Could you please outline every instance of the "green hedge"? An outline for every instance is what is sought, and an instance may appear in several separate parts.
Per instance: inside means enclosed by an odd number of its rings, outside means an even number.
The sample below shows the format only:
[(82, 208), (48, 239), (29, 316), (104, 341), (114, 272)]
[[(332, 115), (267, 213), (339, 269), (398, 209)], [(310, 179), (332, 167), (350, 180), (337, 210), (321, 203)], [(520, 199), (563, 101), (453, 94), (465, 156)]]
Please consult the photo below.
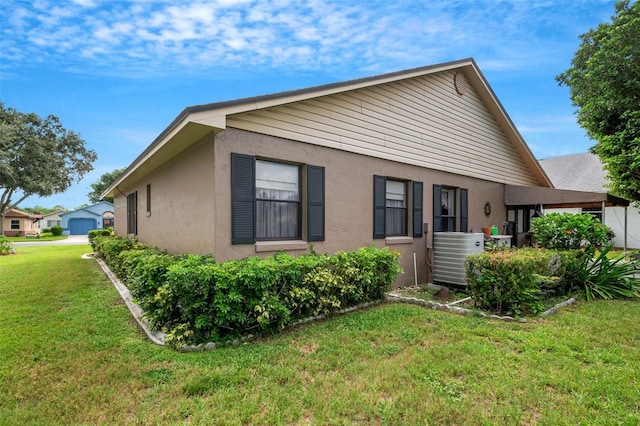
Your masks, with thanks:
[(152, 326), (167, 333), (167, 342), (175, 346), (213, 341), (227, 340), (251, 334), (273, 333), (296, 321), (312, 316), (330, 313), (365, 302), (383, 299), (386, 291), (402, 272), (398, 262), (398, 253), (372, 246), (349, 252), (339, 252), (334, 255), (309, 254), (296, 257), (281, 253), (263, 259), (255, 257), (218, 263), (208, 256), (185, 255), (175, 256), (124, 238), (99, 236), (94, 239), (95, 250), (121, 280), (127, 284)]
[(54, 226), (52, 227), (51, 228), (51, 232), (52, 236), (60, 236), (63, 234), (63, 230), (65, 230), (60, 226)]
[(111, 236), (113, 231), (111, 227), (106, 229), (100, 229), (92, 230), (88, 232), (88, 239), (90, 244), (94, 250), (95, 251), (96, 246), (95, 248), (94, 239), (100, 236)]
[(585, 253), (577, 250), (565, 251), (556, 251), (534, 248), (484, 253), (469, 256), (465, 263), (469, 294), (480, 308), (493, 312), (519, 316), (525, 313), (539, 314), (544, 308), (544, 298), (567, 295), (579, 289), (581, 284)]

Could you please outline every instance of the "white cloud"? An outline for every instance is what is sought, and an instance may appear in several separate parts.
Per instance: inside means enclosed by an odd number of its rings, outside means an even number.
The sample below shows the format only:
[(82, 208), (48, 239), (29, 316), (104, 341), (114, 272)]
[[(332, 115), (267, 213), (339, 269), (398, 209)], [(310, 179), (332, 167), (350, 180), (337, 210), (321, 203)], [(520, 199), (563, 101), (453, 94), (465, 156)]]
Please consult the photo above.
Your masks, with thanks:
[[(177, 66), (204, 71), (216, 67), (232, 67), (238, 63), (259, 64), (269, 67), (291, 67), (301, 69), (320, 69), (346, 66), (344, 58), (352, 58), (349, 67), (362, 69), (386, 69), (393, 62), (392, 69), (422, 65), (435, 61), (450, 60), (474, 55), (484, 57), (483, 69), (521, 69), (535, 62), (551, 62), (555, 57), (548, 44), (539, 41), (570, 25), (574, 32), (575, 22), (566, 23), (589, 8), (589, 3), (562, 2), (480, 1), (422, 1), (400, 0), (392, 2), (384, 0), (356, 1), (315, 0), (304, 2), (285, 0), (238, 0), (185, 2), (72, 0), (67, 1), (38, 0), (32, 3), (20, 3), (7, 14), (2, 31), (3, 68), (20, 67), (29, 63), (34, 56), (48, 58), (50, 66), (82, 69), (92, 74), (155, 73), (171, 73)], [(549, 13), (560, 8), (563, 13)]]
[(92, 8), (97, 6), (98, 5), (98, 1), (90, 0), (72, 0), (72, 2), (83, 7), (88, 8)]

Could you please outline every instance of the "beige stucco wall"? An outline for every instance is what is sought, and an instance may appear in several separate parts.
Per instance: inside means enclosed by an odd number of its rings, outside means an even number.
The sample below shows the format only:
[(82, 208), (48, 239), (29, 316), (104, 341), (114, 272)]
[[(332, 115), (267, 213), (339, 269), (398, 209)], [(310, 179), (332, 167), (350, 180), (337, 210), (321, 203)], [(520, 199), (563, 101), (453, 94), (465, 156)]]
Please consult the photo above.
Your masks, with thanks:
[[(23, 236), (39, 232), (38, 223), (32, 219), (21, 217), (5, 217), (3, 221), (3, 228), (5, 236)], [(19, 229), (15, 230), (11, 230), (11, 220), (19, 220)]]
[[(468, 189), (469, 213), (469, 229), (492, 225), (500, 226), (507, 214), (503, 203), (504, 191), (502, 184), (448, 173), (338, 150), (235, 129), (228, 129), (215, 135), (215, 141), (212, 133), (143, 180), (128, 188), (119, 188), (125, 194), (138, 190), (138, 237), (140, 241), (176, 253), (186, 252), (213, 255), (219, 261), (254, 256), (266, 256), (279, 250), (292, 248), (288, 243), (231, 244), (231, 175), (230, 164), (232, 152), (253, 155), (259, 158), (325, 167), (326, 208), (325, 241), (313, 243), (315, 250), (321, 253), (333, 253), (339, 250), (351, 250), (372, 244), (381, 247), (386, 245), (401, 253), (401, 264), (405, 272), (395, 285), (409, 285), (414, 282), (413, 255), (415, 251), (418, 264), (418, 281), (423, 284), (427, 279), (427, 246), (431, 247), (432, 197), (432, 185), (437, 184)], [(426, 238), (413, 238), (373, 240), (373, 175), (382, 175), (403, 180), (422, 181), (424, 185), (424, 222), (428, 223), (430, 231)], [(126, 235), (126, 198), (122, 195), (115, 198), (116, 230), (117, 235)], [(149, 182), (152, 189), (152, 210), (150, 215), (146, 215), (146, 186)], [(494, 208), (490, 217), (484, 216), (484, 205), (488, 200)], [(302, 250), (286, 250), (293, 254), (308, 252), (311, 245), (305, 243)], [(303, 222), (303, 240), (306, 226)]]
[[(137, 213), (138, 239), (143, 242), (176, 253), (213, 253), (216, 238), (214, 216), (216, 200), (213, 195), (214, 181), (214, 166), (213, 133), (201, 140), (143, 179), (128, 187), (118, 187), (121, 192), (127, 195), (137, 190)], [(125, 196), (121, 195), (114, 198), (115, 214), (115, 231), (117, 235), (127, 236), (127, 204)], [(151, 212), (147, 213), (147, 184), (151, 184)]]
[[(433, 207), (432, 202), (432, 184), (438, 184), (469, 189), (469, 229), (495, 224), (500, 226), (506, 215), (503, 199), (504, 195), (502, 184), (427, 169), (342, 151), (234, 129), (228, 129), (216, 136), (215, 145), (216, 166), (215, 171), (215, 196), (217, 200), (228, 200), (217, 204), (216, 215), (217, 237), (215, 251), (216, 259), (221, 260), (266, 254), (255, 250), (260, 250), (261, 245), (231, 245), (231, 205), (230, 159), (232, 152), (254, 155), (260, 158), (321, 166), (325, 167), (325, 188), (326, 206), (325, 241), (313, 243), (317, 252), (333, 253), (339, 250), (351, 250), (374, 243), (380, 247), (399, 240), (373, 240), (373, 175), (380, 175), (405, 180), (420, 181), (424, 183), (424, 221), (431, 227)], [(425, 239), (404, 238), (409, 242), (388, 245), (401, 253), (401, 263), (405, 273), (396, 284), (409, 285), (413, 283), (413, 252), (416, 253), (418, 264), (418, 279), (422, 284), (427, 280), (426, 264), (426, 246), (430, 246), (431, 232)], [(484, 205), (488, 201), (492, 204), (493, 210), (490, 217), (484, 216)]]

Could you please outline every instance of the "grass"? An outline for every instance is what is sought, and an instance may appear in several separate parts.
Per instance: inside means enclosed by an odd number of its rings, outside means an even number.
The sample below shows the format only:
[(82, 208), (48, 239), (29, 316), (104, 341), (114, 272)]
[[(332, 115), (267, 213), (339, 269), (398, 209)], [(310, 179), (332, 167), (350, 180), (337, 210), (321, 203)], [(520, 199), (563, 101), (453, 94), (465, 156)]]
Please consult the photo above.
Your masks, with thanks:
[(88, 246), (58, 246), (50, 247), (17, 247), (18, 254), (0, 258), (0, 424), (54, 425), (59, 424), (291, 424), (295, 425), (334, 424), (555, 424), (640, 424), (640, 339), (640, 301), (616, 301), (580, 302), (545, 320), (523, 324), (501, 322), (455, 315), (404, 304), (388, 304), (291, 330), (279, 335), (235, 348), (224, 348), (209, 352), (184, 354), (151, 344), (142, 336), (115, 290), (92, 261), (79, 258), (90, 250)]
[(35, 238), (31, 237), (32, 238), (22, 237), (6, 237), (11, 242), (25, 242), (46, 241), (50, 241), (63, 240), (69, 237), (65, 235), (59, 236), (54, 236), (49, 233), (42, 233), (39, 238)]

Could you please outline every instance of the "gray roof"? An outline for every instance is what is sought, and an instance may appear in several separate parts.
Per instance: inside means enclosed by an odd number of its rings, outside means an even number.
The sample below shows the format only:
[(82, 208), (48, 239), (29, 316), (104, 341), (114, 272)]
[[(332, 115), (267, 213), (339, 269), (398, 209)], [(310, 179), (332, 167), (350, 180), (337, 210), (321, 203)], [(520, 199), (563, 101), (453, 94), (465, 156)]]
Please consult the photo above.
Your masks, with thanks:
[(581, 153), (538, 160), (540, 164), (556, 188), (579, 191), (600, 192), (608, 192), (608, 181), (607, 174), (602, 164), (596, 155), (589, 153)]

